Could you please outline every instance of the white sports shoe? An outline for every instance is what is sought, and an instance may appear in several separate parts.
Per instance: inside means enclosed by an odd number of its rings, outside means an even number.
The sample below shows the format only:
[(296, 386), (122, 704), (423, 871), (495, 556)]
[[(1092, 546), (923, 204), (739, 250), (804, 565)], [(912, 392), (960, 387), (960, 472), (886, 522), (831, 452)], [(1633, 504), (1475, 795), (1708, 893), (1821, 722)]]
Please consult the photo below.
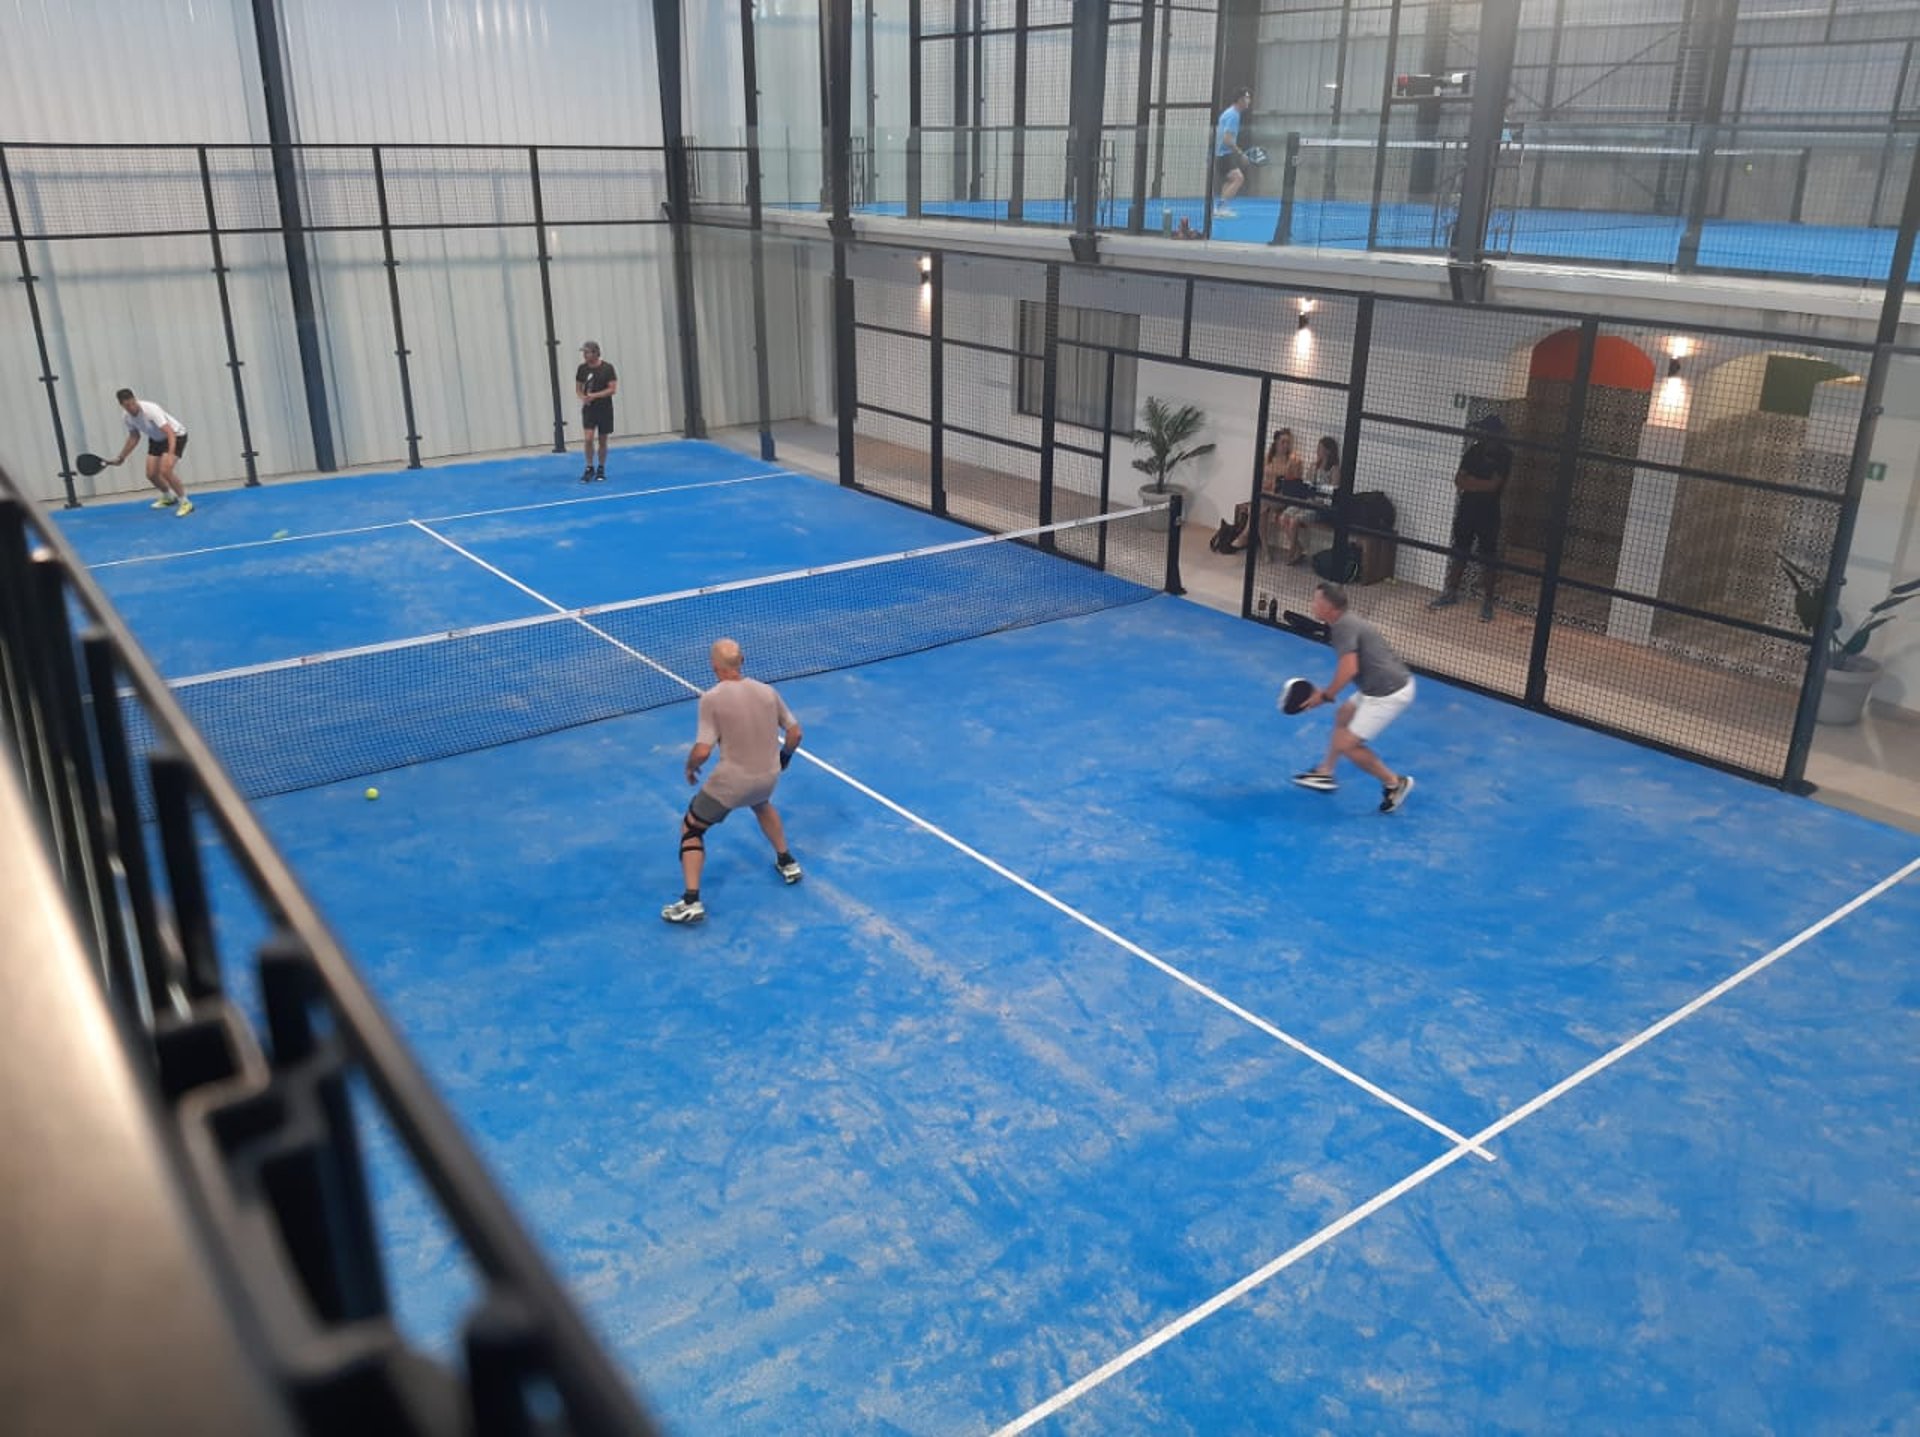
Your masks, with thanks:
[(663, 907), (661, 915), (666, 922), (685, 925), (697, 923), (703, 920), (706, 915), (706, 911), (702, 902), (697, 899), (689, 900), (683, 897)]
[(776, 859), (775, 867), (778, 872), (785, 882), (790, 885), (799, 882), (804, 874), (800, 864), (790, 856), (784, 861)]
[(178, 502), (176, 510), (176, 517), (184, 517), (194, 512), (194, 506), (190, 499), (183, 499)]

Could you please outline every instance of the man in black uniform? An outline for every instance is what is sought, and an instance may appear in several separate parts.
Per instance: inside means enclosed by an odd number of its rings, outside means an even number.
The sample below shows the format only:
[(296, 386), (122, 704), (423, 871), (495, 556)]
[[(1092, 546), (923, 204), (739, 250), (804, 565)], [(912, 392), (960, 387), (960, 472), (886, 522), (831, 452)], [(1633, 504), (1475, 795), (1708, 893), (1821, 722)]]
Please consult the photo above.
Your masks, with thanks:
[[(619, 387), (614, 366), (603, 360), (598, 342), (588, 341), (581, 348), (582, 362), (576, 371), (576, 393), (582, 405), (582, 425), (585, 436), (586, 467), (581, 477), (581, 483), (604, 482), (608, 438), (613, 425), (613, 398)], [(598, 440), (598, 463), (595, 459), (596, 435)]]
[(1461, 460), (1454, 481), (1458, 496), (1451, 534), (1451, 550), (1443, 590), (1428, 606), (1436, 610), (1458, 603), (1460, 581), (1471, 551), (1477, 549), (1482, 572), (1483, 598), (1480, 614), (1482, 622), (1493, 619), (1497, 576), (1497, 564), (1501, 518), (1501, 495), (1512, 470), (1513, 454), (1503, 438), (1506, 427), (1498, 415), (1487, 415), (1469, 425), (1469, 434), (1477, 434)]

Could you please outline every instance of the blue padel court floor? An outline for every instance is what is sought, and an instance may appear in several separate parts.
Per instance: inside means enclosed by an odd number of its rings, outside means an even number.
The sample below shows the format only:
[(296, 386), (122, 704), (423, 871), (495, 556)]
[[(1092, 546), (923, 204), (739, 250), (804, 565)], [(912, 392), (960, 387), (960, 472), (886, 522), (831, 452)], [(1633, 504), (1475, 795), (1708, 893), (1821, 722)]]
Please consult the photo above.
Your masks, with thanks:
[[(1325, 647), (1165, 596), (782, 685), (808, 738), (777, 796), (805, 881), (784, 887), (748, 818), (710, 835), (704, 926), (669, 928), (691, 702), (262, 801), (263, 816), (617, 1357), (670, 1431), (693, 1434), (1914, 1432), (1920, 1388), (1920, 852), (1912, 836), (1428, 680), (1379, 748), (1419, 784), (1398, 815), (1351, 772), (1332, 796), (1288, 783), (1325, 746), (1327, 716), (1280, 717), (1272, 698), (1288, 675), (1331, 670)], [(328, 650), (583, 605), (967, 537), (943, 521), (703, 444), (616, 450), (606, 485), (584, 490), (560, 456), (205, 494), (189, 519), (114, 504), (60, 518), (170, 678)], [(470, 1274), (380, 1131), (371, 1138), (397, 1305), (422, 1340), (448, 1351)], [(220, 920), (242, 942), (258, 924), (225, 881)]]
[[(1691, 268), (1761, 275), (1847, 281), (1885, 281), (1889, 275), (1896, 236), (1895, 229), (1711, 219), (1703, 223), (1699, 252)], [(1488, 252), (1513, 257), (1672, 268), (1678, 265), (1687, 222), (1679, 216), (1593, 210), (1512, 209), (1496, 207), (1489, 221)], [(1370, 205), (1364, 200), (1302, 199), (1293, 204), (1281, 242), (1308, 248), (1445, 252), (1455, 212), (1427, 204), (1382, 202), (1369, 241)], [(1279, 199), (1241, 196), (1213, 219), (1213, 237), (1223, 242), (1273, 244), (1282, 214)], [(1185, 221), (1197, 232), (1202, 226), (1205, 206), (1199, 198), (1148, 203), (1143, 226), (1152, 234)], [(1005, 201), (926, 201), (924, 214), (1007, 224)], [(1026, 202), (1022, 222), (1058, 226), (1072, 223), (1066, 206), (1059, 200)], [(1131, 204), (1117, 201), (1101, 209), (1102, 229), (1126, 229)], [(900, 202), (862, 206), (867, 214), (904, 215)]]

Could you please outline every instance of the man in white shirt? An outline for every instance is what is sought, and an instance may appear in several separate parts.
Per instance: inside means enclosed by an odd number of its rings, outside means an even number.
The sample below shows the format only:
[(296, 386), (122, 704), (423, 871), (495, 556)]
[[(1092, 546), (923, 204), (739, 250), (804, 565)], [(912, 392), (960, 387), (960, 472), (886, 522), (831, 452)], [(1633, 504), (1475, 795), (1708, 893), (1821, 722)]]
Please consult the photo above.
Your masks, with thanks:
[(138, 399), (132, 390), (123, 387), (116, 396), (125, 414), (126, 441), (119, 455), (106, 462), (119, 466), (132, 451), (142, 436), (149, 440), (145, 476), (161, 495), (151, 506), (156, 509), (174, 508), (177, 518), (193, 513), (194, 507), (177, 475), (177, 465), (188, 443), (188, 435), (184, 425), (156, 404)]

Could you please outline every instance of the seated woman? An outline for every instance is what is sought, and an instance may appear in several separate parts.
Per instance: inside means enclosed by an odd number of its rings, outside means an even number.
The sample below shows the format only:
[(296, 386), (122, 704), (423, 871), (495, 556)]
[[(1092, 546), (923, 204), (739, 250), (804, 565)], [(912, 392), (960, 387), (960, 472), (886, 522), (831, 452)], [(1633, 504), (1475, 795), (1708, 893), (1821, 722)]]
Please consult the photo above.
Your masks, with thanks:
[[(1301, 529), (1327, 520), (1330, 510), (1325, 506), (1304, 504), (1286, 507), (1276, 516), (1276, 526), (1281, 543), (1283, 560), (1290, 564), (1297, 564), (1305, 558)], [(1327, 436), (1318, 441), (1313, 467), (1305, 473), (1305, 482), (1329, 503), (1341, 484), (1339, 446), (1334, 438)]]
[[(1294, 434), (1289, 428), (1281, 428), (1274, 433), (1263, 464), (1262, 492), (1266, 499), (1262, 504), (1262, 541), (1271, 544), (1274, 540), (1280, 505), (1271, 501), (1281, 497), (1283, 483), (1299, 484), (1302, 474), (1302, 460), (1294, 451)], [(1249, 503), (1242, 502), (1236, 505), (1232, 519), (1224, 523), (1209, 545), (1218, 552), (1240, 552), (1252, 541)]]

